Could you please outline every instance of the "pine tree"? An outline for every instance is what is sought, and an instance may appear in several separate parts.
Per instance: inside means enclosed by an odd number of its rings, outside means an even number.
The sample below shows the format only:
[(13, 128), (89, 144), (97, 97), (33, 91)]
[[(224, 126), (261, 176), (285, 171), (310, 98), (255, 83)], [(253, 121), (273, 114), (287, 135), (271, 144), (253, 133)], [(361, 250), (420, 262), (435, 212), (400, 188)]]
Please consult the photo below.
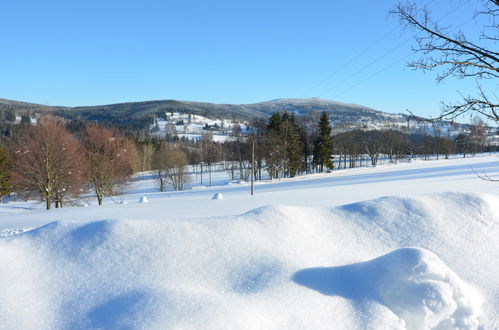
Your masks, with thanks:
[(3, 197), (10, 193), (12, 190), (11, 179), (11, 175), (9, 167), (9, 163), (7, 158), (7, 154), (5, 150), (1, 148), (0, 149), (0, 205), (2, 202)]
[(271, 116), (267, 125), (267, 128), (269, 132), (275, 130), (279, 130), (279, 128), (281, 124), (281, 117), (279, 113), (278, 112), (274, 112)]
[(268, 132), (266, 142), (266, 162), (269, 169), (269, 175), (273, 178), (277, 178), (281, 172), (283, 176), (293, 177), (303, 170), (305, 156), (304, 155), (304, 149), (302, 141), (302, 128), (298, 124), (294, 115), (284, 112), (281, 117), (278, 113), (273, 113), (269, 120), (267, 127)]
[(284, 123), (285, 130), (284, 134), (287, 148), (287, 173), (290, 177), (295, 177), (302, 168), (303, 160), (303, 147), (301, 141), (300, 130), (299, 126), (293, 113), (289, 115), (286, 112), (283, 114), (282, 121)]
[(334, 166), (331, 159), (332, 155), (333, 144), (333, 140), (331, 135), (332, 131), (328, 116), (326, 112), (322, 112), (319, 123), (319, 132), (314, 144), (314, 164), (319, 166), (319, 171), (323, 172), (325, 167), (331, 170)]
[(284, 149), (281, 133), (281, 117), (278, 112), (274, 112), (271, 116), (266, 126), (267, 130), (265, 146), (265, 157), (268, 168), (270, 179), (277, 178), (279, 177), (279, 173), (283, 171), (282, 166), (282, 161), (285, 157), (285, 147)]

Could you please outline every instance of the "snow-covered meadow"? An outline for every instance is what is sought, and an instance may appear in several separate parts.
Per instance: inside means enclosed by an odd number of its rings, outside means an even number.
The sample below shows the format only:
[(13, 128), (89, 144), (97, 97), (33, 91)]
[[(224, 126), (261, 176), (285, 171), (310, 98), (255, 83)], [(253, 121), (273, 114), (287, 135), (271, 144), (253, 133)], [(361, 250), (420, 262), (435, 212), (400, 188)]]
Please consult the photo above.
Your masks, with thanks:
[[(204, 187), (194, 175), (189, 191), (157, 193), (149, 174), (138, 176), (127, 194), (118, 199), (106, 200), (104, 206), (76, 207), (45, 211), (32, 202), (15, 202), (0, 206), (0, 292), (0, 323), (4, 329), (120, 328), (205, 329), (499, 329), (499, 184), (478, 179), (471, 169), (499, 178), (499, 158), (495, 155), (481, 155), (473, 158), (416, 162), (339, 171), (255, 184), (255, 196), (250, 196), (249, 183), (231, 182), (225, 173), (213, 173), (213, 187), (206, 187), (207, 173), (203, 177)], [(223, 193), (223, 199), (211, 199), (215, 193)], [(138, 203), (145, 196), (148, 203)]]

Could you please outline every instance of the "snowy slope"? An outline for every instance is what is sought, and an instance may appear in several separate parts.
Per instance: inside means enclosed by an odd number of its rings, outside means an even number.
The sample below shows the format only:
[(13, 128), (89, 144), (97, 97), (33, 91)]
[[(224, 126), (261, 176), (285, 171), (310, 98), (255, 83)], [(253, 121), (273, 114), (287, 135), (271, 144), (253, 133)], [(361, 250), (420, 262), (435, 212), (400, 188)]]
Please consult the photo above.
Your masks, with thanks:
[[(256, 208), (269, 205), (286, 205), (332, 207), (387, 196), (410, 196), (415, 194), (435, 192), (467, 192), (499, 194), (499, 184), (480, 180), (471, 170), (484, 171), (492, 177), (499, 177), (499, 159), (496, 155), (433, 161), (419, 161), (381, 166), (374, 168), (360, 168), (336, 171), (328, 174), (314, 174), (290, 179), (256, 182), (254, 196), (250, 198), (250, 183), (231, 183), (227, 172), (213, 172), (213, 186), (208, 188), (208, 173), (203, 174), (203, 185), (200, 184), (200, 176), (192, 175), (191, 190), (179, 192), (171, 191), (160, 193), (154, 185), (152, 178), (149, 174), (145, 174), (136, 181), (126, 195), (112, 199), (106, 199), (102, 207), (97, 207), (95, 198), (86, 199), (89, 207), (56, 209), (45, 211), (43, 203), (19, 202), (0, 205), (0, 231), (5, 229), (14, 230), (25, 227), (37, 227), (53, 221), (109, 219), (123, 219), (128, 220), (148, 218), (154, 220), (190, 219), (211, 216), (224, 216), (244, 213)], [(211, 201), (212, 195), (220, 191), (224, 196), (224, 201)], [(141, 196), (147, 196), (149, 204), (138, 203)], [(122, 200), (129, 204), (117, 204)]]
[[(470, 169), (483, 170), (493, 176), (498, 173), (499, 163), (495, 155), (474, 158), (411, 163), (377, 168), (364, 168), (258, 184), (254, 198), (248, 197), (248, 184), (237, 184), (193, 189), (185, 192), (155, 193), (146, 175), (124, 199), (129, 204), (114, 204), (108, 199), (103, 207), (92, 206), (48, 211), (39, 210), (31, 203), (12, 203), (0, 206), (0, 226), (9, 236), (0, 239), (0, 323), (2, 329), (53, 329), (70, 328), (119, 329), (123, 328), (198, 329), (499, 329), (499, 291), (499, 197), (497, 184), (478, 180)], [(17, 228), (41, 226), (37, 229), (15, 235)], [(223, 192), (224, 200), (211, 200), (215, 192)], [(149, 203), (138, 203), (140, 196), (146, 196)]]
[[(473, 329), (480, 323), (488, 328), (498, 328), (496, 313), (499, 308), (499, 282), (497, 277), (499, 246), (499, 197), (490, 195), (437, 193), (411, 198), (389, 197), (330, 209), (283, 206), (261, 208), (240, 216), (182, 221), (126, 221), (64, 222), (53, 223), (33, 231), (0, 240), (0, 321), (5, 329), (114, 328), (129, 326), (133, 328), (242, 329), (330, 329), (332, 324), (337, 329), (425, 329), (439, 325), (445, 330), (457, 327)], [(409, 245), (430, 250), (398, 249)], [(392, 254), (360, 264), (394, 250)]]

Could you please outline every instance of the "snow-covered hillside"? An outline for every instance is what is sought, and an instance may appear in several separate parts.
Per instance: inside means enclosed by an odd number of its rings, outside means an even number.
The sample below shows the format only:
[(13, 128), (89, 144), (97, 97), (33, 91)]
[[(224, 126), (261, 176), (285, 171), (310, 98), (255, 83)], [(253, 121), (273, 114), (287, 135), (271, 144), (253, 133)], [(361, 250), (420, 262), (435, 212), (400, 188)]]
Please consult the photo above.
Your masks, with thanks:
[(156, 118), (154, 123), (150, 129), (150, 134), (161, 137), (169, 136), (172, 137), (176, 136), (180, 138), (184, 137), (190, 140), (199, 140), (203, 135), (210, 134), (213, 141), (218, 142), (224, 142), (233, 139), (235, 135), (247, 133), (247, 123), (225, 119), (210, 119), (200, 115), (179, 113), (175, 112), (169, 113), (165, 111), (164, 118)]
[[(114, 204), (108, 199), (103, 207), (93, 206), (46, 211), (33, 208), (33, 204), (17, 202), (0, 206), (0, 229), (12, 231), (24, 227), (43, 227), (0, 239), (0, 323), (4, 329), (112, 328), (211, 329), (497, 329), (499, 304), (499, 240), (499, 185), (476, 178), (470, 167), (494, 176), (499, 174), (499, 159), (493, 155), (472, 158), (408, 163), (374, 168), (363, 168), (257, 184), (252, 198), (246, 183), (190, 189), (184, 192), (155, 193), (148, 175), (144, 176), (124, 199), (128, 204)], [(223, 193), (224, 200), (210, 199), (217, 192)], [(149, 203), (138, 203), (140, 196), (146, 196)]]
[[(330, 114), (330, 118), (333, 128), (334, 134), (350, 131), (355, 129), (366, 130), (380, 130), (384, 131), (392, 129), (411, 134), (421, 134), (455, 139), (460, 134), (470, 134), (472, 126), (442, 121), (429, 122), (417, 120), (409, 116), (401, 114), (391, 114), (380, 112), (366, 108), (364, 113), (357, 114), (354, 118), (351, 113), (343, 114)], [(157, 137), (174, 136), (191, 140), (199, 140), (203, 135), (210, 134), (213, 141), (222, 142), (233, 140), (235, 135), (248, 133), (248, 122), (220, 118), (212, 119), (199, 115), (175, 112), (164, 112), (164, 118), (158, 117), (148, 130), (150, 134)], [(499, 145), (499, 135), (496, 127), (488, 127), (486, 131), (486, 145)], [(276, 111), (282, 111), (286, 109), (287, 99), (271, 101), (282, 108), (276, 107)], [(299, 99), (291, 99), (293, 106), (314, 104), (312, 99), (305, 99), (301, 104)], [(310, 109), (302, 112), (291, 109), (289, 110), (299, 116), (310, 116)], [(320, 100), (319, 104), (335, 104), (338, 102)], [(353, 109), (360, 106), (352, 105)]]

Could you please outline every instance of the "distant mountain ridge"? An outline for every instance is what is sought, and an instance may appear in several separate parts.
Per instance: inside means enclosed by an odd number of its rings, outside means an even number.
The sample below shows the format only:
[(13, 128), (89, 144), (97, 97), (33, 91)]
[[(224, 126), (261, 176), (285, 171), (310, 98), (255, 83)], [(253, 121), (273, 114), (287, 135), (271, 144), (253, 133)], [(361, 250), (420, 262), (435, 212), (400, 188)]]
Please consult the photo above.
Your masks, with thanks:
[(176, 112), (197, 114), (213, 118), (224, 118), (241, 120), (266, 119), (274, 112), (281, 112), (286, 111), (300, 115), (306, 115), (313, 111), (319, 112), (326, 111), (330, 116), (332, 120), (351, 121), (357, 121), (361, 118), (376, 120), (381, 120), (404, 115), (395, 115), (372, 109), (365, 106), (315, 98), (296, 99), (291, 98), (287, 99), (277, 99), (269, 101), (250, 104), (219, 104), (203, 102), (168, 100), (158, 100), (139, 102), (132, 102), (93, 106), (82, 106), (72, 107), (39, 105), (31, 103), (0, 99), (0, 106), (9, 106), (20, 111), (31, 111), (52, 112), (57, 115), (69, 118), (80, 118), (88, 120), (101, 120), (117, 123), (147, 117), (160, 112)]

